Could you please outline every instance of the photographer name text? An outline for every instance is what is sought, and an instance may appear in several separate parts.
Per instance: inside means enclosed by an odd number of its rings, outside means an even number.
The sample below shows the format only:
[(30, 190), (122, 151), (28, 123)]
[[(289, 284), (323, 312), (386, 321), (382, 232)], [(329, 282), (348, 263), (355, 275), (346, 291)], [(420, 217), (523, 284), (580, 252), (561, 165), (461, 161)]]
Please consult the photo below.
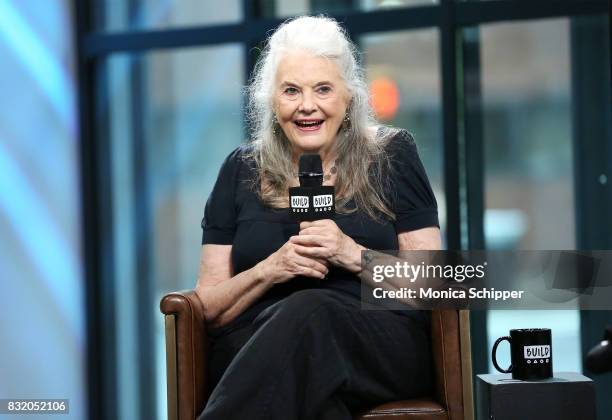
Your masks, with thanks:
[(454, 289), (450, 288), (446, 290), (440, 290), (432, 288), (419, 288), (417, 294), (417, 290), (409, 288), (400, 288), (396, 290), (387, 290), (380, 287), (373, 289), (373, 296), (377, 299), (469, 299), (489, 299), (498, 300), (521, 299), (525, 290), (499, 290), (492, 288), (469, 288), (467, 291), (462, 289)]

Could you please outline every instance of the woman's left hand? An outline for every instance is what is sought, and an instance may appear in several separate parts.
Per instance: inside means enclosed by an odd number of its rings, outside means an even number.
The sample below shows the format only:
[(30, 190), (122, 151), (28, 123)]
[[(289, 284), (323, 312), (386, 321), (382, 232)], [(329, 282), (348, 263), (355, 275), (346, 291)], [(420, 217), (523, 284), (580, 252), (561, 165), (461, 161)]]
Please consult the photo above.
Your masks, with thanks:
[(325, 259), (332, 264), (343, 268), (352, 272), (357, 272), (361, 271), (361, 250), (367, 249), (358, 244), (350, 237), (344, 234), (333, 220), (329, 219), (323, 219), (311, 222), (301, 222), (299, 235), (290, 237), (290, 242), (297, 245), (296, 252), (305, 256)]

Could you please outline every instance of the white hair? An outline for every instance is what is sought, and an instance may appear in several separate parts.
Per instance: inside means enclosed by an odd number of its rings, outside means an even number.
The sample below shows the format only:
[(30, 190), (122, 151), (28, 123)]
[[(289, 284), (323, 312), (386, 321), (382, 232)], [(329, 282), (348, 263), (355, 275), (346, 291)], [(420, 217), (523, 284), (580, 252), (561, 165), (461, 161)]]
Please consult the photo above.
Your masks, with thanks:
[[(254, 146), (252, 154), (258, 165), (260, 177), (264, 180), (260, 192), (261, 200), (274, 207), (284, 207), (287, 202), (287, 189), (294, 173), (291, 156), (291, 145), (274, 118), (274, 86), (277, 68), (283, 57), (290, 52), (307, 51), (316, 56), (330, 59), (337, 65), (350, 97), (347, 113), (351, 123), (343, 125), (344, 134), (337, 137), (335, 148), (338, 158), (335, 163), (338, 170), (336, 180), (337, 208), (338, 212), (347, 212), (346, 203), (355, 198), (355, 204), (376, 219), (375, 209), (393, 219), (393, 214), (386, 204), (381, 191), (382, 178), (380, 170), (372, 170), (374, 166), (380, 168), (378, 163), (388, 161), (383, 146), (392, 134), (390, 130), (371, 130), (380, 126), (373, 115), (364, 71), (358, 59), (358, 51), (343, 28), (333, 19), (323, 16), (304, 16), (289, 20), (280, 25), (268, 40), (256, 65), (248, 87), (248, 116), (252, 132), (251, 139)], [(372, 174), (377, 176), (370, 180)]]

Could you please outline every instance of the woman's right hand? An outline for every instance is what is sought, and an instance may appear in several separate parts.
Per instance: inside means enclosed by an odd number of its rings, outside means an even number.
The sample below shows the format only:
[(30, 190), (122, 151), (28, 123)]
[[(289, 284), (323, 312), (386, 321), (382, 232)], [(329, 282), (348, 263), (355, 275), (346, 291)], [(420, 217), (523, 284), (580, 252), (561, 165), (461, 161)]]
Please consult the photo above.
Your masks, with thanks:
[(326, 260), (303, 256), (297, 253), (297, 250), (300, 246), (287, 241), (282, 247), (259, 263), (262, 277), (267, 281), (273, 284), (285, 282), (297, 276), (303, 276), (322, 279), (327, 275), (328, 271)]

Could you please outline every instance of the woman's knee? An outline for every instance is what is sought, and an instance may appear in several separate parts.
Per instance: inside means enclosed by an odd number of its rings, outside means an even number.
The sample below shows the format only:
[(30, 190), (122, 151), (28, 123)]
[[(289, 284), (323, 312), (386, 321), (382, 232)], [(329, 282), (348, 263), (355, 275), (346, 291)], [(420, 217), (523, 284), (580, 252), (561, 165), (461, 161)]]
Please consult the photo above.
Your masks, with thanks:
[(338, 297), (336, 292), (325, 289), (305, 289), (293, 293), (284, 299), (284, 306), (288, 308), (312, 308), (329, 304), (338, 304)]
[(332, 291), (322, 289), (308, 289), (295, 292), (281, 301), (263, 311), (258, 317), (257, 322), (274, 319), (284, 323), (293, 324), (298, 324), (306, 321), (307, 319), (315, 317), (331, 320), (336, 312), (340, 310), (341, 303)]

